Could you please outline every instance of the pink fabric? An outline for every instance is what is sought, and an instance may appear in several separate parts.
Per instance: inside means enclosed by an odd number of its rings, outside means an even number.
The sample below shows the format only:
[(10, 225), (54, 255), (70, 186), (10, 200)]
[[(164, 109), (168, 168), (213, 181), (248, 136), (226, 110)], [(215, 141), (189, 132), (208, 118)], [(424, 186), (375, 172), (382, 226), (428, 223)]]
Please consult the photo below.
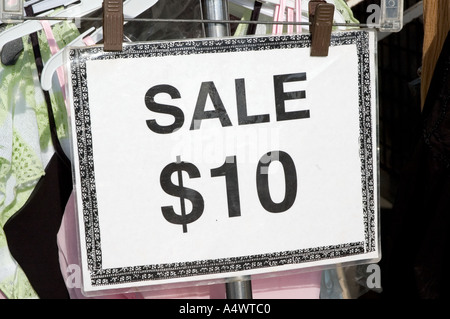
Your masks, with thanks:
[(94, 40), (89, 36), (88, 36), (84, 38), (83, 41), (87, 46), (91, 46), (96, 44)]
[[(296, 19), (294, 20), (297, 22), (301, 22), (302, 20), (301, 4), (301, 0), (296, 0), (295, 5), (295, 15)], [(297, 33), (301, 33), (301, 25), (297, 25)]]
[(299, 274), (278, 276), (269, 278), (252, 280), (253, 299), (319, 299), (321, 278), (322, 272), (320, 271), (316, 271), (314, 272), (310, 272)]
[[(279, 5), (278, 3), (275, 7), (274, 14), (274, 20), (275, 22), (284, 21), (284, 16), (286, 8), (285, 0), (279, 0)], [(283, 25), (280, 25), (274, 24), (272, 33), (275, 35), (280, 34), (282, 34), (283, 30)]]
[[(252, 291), (254, 299), (318, 299), (320, 291), (321, 272), (315, 272), (252, 280)], [(61, 271), (68, 287), (69, 294), (72, 299), (87, 299), (82, 293), (80, 288), (71, 288), (69, 283), (72, 272), (68, 271), (70, 265), (80, 265), (77, 242), (76, 217), (74, 194), (72, 193), (67, 204), (61, 227), (57, 237), (58, 242)], [(202, 285), (182, 288), (123, 294), (112, 294), (92, 298), (113, 299), (226, 299), (225, 284), (215, 284), (213, 285)]]
[[(273, 20), (276, 22), (281, 21), (285, 21), (285, 13), (287, 9), (287, 21), (292, 22), (302, 22), (301, 7), (301, 0), (295, 0), (294, 8), (286, 5), (286, 0), (279, 0), (278, 4), (275, 5), (274, 14)], [(274, 24), (273, 27), (272, 34), (278, 35), (283, 33), (283, 25)], [(292, 34), (294, 29), (294, 25), (288, 24), (287, 27), (288, 34)], [(297, 25), (296, 28), (297, 33), (301, 33), (301, 25)]]
[(5, 295), (0, 291), (0, 300), (5, 299), (7, 299)]
[[(44, 20), (41, 20), (40, 22), (46, 35), (49, 47), (52, 55), (56, 54), (59, 50), (58, 46), (50, 25), (48, 21)], [(57, 74), (59, 82), (61, 89), (68, 113), (69, 113), (69, 107), (68, 102), (66, 97), (66, 93), (65, 89), (66, 81), (63, 67), (62, 66), (57, 69)]]

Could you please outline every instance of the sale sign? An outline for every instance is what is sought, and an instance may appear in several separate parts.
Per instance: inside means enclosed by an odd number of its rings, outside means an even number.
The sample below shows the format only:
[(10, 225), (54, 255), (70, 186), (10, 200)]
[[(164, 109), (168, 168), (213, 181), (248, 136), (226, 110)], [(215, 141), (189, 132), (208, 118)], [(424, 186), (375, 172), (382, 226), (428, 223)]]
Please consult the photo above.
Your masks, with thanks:
[(214, 281), (236, 276), (261, 275), (277, 272), (377, 260), (379, 256), (378, 217), (377, 105), (376, 86), (375, 40), (372, 31), (333, 32), (329, 57), (310, 57), (310, 35), (245, 37), (241, 38), (204, 39), (126, 44), (122, 52), (104, 52), (101, 46), (71, 49), (67, 56), (72, 106), (71, 117), (74, 173), (84, 286), (86, 292), (169, 284), (185, 284), (192, 281)]

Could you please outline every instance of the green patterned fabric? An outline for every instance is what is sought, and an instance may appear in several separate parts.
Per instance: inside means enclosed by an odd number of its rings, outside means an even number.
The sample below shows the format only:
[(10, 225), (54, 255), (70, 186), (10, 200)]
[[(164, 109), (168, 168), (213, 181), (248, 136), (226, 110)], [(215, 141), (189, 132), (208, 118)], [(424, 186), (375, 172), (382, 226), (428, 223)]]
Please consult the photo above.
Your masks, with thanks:
[[(8, 66), (0, 65), (0, 212), (0, 290), (8, 299), (28, 299), (39, 298), (29, 282), (24, 272), (10, 254), (3, 228), (6, 222), (23, 207), (34, 189), (35, 185), (45, 173), (45, 168), (51, 156), (54, 152), (50, 134), (47, 107), (39, 82), (33, 50), (28, 37), (23, 37), (24, 50), (14, 65)], [(57, 130), (58, 137), (62, 140), (68, 138), (68, 125), (66, 108), (60, 88), (55, 88), (50, 94)], [(63, 48), (80, 34), (73, 22), (63, 22), (55, 25), (52, 29), (59, 48)], [(39, 31), (38, 35), (42, 58), (44, 63), (49, 59), (51, 55), (44, 31)]]
[(353, 12), (351, 9), (344, 0), (333, 0), (335, 5), (336, 10), (344, 19), (346, 24), (347, 23), (359, 23), (359, 21), (354, 17)]
[[(2, 267), (0, 271), (0, 289), (6, 297), (11, 299), (38, 298), (19, 265), (15, 262), (9, 252), (5, 235), (3, 231), (3, 226), (10, 217), (21, 208), (30, 195), (35, 184), (44, 173), (44, 169), (38, 153), (39, 142), (33, 139), (33, 135), (38, 133), (36, 123), (36, 119), (34, 115), (34, 123), (22, 131), (25, 123), (18, 121), (27, 119), (33, 121), (34, 103), (33, 95), (34, 87), (32, 68), (34, 61), (32, 54), (27, 48), (22, 54), (15, 65), (6, 67), (0, 65), (0, 111), (1, 115), (0, 128), (1, 133), (0, 144), (0, 255), (0, 263)], [(16, 122), (21, 128), (15, 129)], [(24, 44), (29, 45), (25, 38)]]

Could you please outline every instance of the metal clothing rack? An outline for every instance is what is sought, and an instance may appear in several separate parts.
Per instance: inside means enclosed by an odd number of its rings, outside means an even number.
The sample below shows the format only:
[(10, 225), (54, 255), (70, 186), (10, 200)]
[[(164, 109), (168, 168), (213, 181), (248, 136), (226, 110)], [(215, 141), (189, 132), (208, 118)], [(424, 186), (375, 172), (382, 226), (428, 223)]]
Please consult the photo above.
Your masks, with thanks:
[[(228, 32), (229, 36), (229, 27), (225, 24), (274, 25), (295, 25), (309, 26), (313, 23), (309, 21), (295, 22), (297, 21), (266, 21), (262, 20), (258, 21), (246, 20), (229, 20), (227, 0), (199, 0), (203, 9), (203, 19), (184, 19), (178, 18), (174, 19), (166, 18), (144, 18), (132, 17), (134, 18), (123, 17), (123, 21), (162, 23), (200, 23), (207, 24), (211, 30), (207, 30), (207, 33), (216, 34), (221, 37), (220, 32)], [(381, 4), (381, 20), (377, 23), (341, 23), (333, 22), (332, 26), (343, 27), (375, 28), (388, 32), (394, 32), (399, 31), (403, 23), (403, 0), (380, 0)], [(81, 17), (59, 16), (24, 16), (22, 12), (23, 8), (18, 6), (14, 9), (9, 9), (2, 7), (2, 2), (0, 2), (0, 18), (3, 23), (16, 23), (29, 20), (42, 20), (53, 21), (51, 20), (80, 22), (91, 21), (103, 21), (104, 17), (86, 16)], [(389, 3), (394, 3), (396, 7), (390, 8)], [(18, 4), (22, 3), (18, 0)]]

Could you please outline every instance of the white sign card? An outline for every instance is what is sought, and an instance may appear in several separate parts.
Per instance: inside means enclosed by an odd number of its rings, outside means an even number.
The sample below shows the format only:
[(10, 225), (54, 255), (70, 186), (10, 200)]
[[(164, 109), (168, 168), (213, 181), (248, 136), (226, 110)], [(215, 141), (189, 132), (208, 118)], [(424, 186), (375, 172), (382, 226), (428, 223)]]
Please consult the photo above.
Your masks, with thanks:
[(328, 57), (310, 57), (310, 35), (272, 36), (126, 44), (122, 52), (103, 52), (102, 47), (72, 48), (67, 55), (72, 107), (71, 125), (72, 129), (74, 177), (79, 219), (80, 245), (85, 293), (115, 289), (219, 279), (237, 276), (262, 274), (342, 263), (354, 263), (379, 259), (376, 63), (374, 33), (366, 31), (334, 32)]

